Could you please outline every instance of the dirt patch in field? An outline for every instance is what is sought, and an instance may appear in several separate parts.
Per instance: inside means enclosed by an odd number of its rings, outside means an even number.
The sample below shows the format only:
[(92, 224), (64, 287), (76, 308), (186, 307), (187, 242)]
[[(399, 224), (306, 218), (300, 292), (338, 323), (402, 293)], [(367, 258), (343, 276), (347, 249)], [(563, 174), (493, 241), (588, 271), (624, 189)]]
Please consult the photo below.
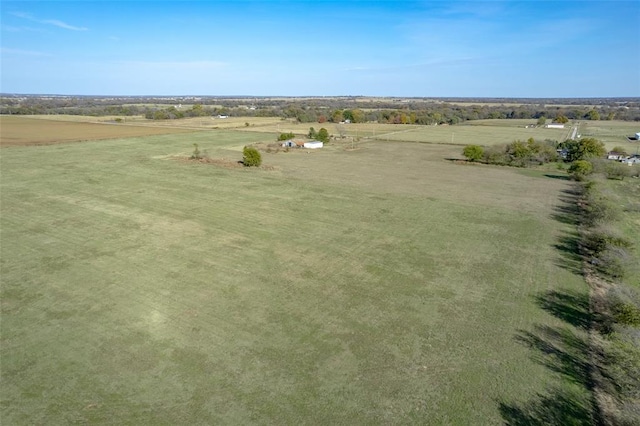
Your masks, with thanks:
[(111, 139), (191, 132), (196, 131), (188, 129), (167, 128), (127, 125), (129, 124), (75, 122), (16, 116), (0, 116), (0, 147), (19, 146), (32, 146)]
[[(189, 157), (173, 157), (181, 162), (188, 164), (208, 164), (220, 167), (231, 169), (244, 168), (242, 161), (222, 158), (207, 158), (193, 159)], [(262, 170), (277, 170), (278, 167), (261, 165), (262, 166), (257, 167)]]
[(194, 159), (187, 157), (178, 157), (177, 159), (183, 163), (198, 164), (209, 164), (221, 167), (228, 168), (240, 168), (244, 167), (241, 161), (221, 158), (206, 158)]

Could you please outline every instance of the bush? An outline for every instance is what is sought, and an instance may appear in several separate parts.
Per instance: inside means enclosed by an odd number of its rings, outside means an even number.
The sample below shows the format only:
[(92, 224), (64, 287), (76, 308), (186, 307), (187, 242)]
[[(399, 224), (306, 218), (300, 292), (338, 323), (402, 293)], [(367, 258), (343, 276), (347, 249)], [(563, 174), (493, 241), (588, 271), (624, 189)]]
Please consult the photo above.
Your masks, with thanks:
[(624, 178), (630, 175), (630, 169), (627, 165), (620, 162), (608, 161), (605, 167), (605, 176), (609, 179), (615, 179), (624, 180)]
[(463, 150), (463, 154), (468, 160), (473, 162), (482, 159), (484, 155), (484, 150), (481, 146), (475, 145), (466, 145)]
[(572, 163), (568, 170), (568, 172), (574, 179), (578, 181), (582, 181), (588, 175), (592, 173), (593, 167), (591, 163), (585, 160), (577, 160)]
[(485, 150), (483, 158), (486, 163), (490, 164), (501, 165), (505, 165), (509, 164), (509, 159), (505, 151), (505, 146), (492, 146)]
[(282, 133), (278, 136), (277, 140), (280, 141), (284, 141), (289, 140), (295, 138), (295, 134), (291, 132), (287, 133)]
[(245, 146), (243, 150), (243, 165), (246, 167), (257, 167), (261, 165), (262, 160), (261, 155), (259, 151), (253, 147)]
[(619, 281), (628, 275), (629, 270), (632, 265), (633, 259), (625, 248), (616, 246), (609, 246), (590, 261), (594, 265), (596, 270), (601, 276), (615, 281)]
[(619, 235), (615, 232), (605, 227), (598, 227), (598, 228), (583, 233), (581, 239), (581, 247), (589, 254), (596, 254), (605, 250), (609, 247), (619, 247), (629, 249), (633, 247), (633, 242)]
[(324, 143), (328, 143), (330, 138), (330, 136), (326, 128), (321, 128), (316, 135), (316, 139), (319, 141), (321, 141)]
[(194, 150), (190, 158), (192, 159), (196, 159), (197, 160), (202, 158), (202, 156), (197, 143), (194, 143), (193, 146), (194, 146)]
[(605, 199), (590, 192), (582, 199), (581, 204), (582, 209), (581, 216), (583, 224), (587, 226), (596, 226), (594, 225), (615, 221), (620, 215), (620, 210), (614, 205)]
[(617, 323), (626, 326), (640, 327), (640, 308), (630, 303), (618, 303), (613, 307), (612, 312), (614, 320)]

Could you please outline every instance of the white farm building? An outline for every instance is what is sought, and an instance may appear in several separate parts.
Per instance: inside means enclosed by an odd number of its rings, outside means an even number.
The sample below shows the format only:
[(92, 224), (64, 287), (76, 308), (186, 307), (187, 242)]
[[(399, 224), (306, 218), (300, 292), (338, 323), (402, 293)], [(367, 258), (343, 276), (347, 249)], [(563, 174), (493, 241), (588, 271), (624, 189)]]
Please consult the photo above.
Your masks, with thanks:
[(323, 146), (323, 142), (315, 140), (307, 142), (304, 143), (304, 148), (311, 149), (315, 149), (322, 148)]

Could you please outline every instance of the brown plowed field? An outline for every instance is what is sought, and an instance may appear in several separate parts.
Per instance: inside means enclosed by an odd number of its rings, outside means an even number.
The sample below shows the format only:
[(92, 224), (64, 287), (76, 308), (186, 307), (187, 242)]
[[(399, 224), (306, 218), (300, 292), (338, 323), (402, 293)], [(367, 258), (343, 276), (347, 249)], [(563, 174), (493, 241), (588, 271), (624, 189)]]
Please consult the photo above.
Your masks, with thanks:
[(191, 132), (195, 130), (189, 129), (154, 127), (148, 126), (137, 126), (122, 124), (109, 124), (63, 121), (16, 116), (0, 116), (0, 147), (12, 146), (43, 145), (72, 142), (135, 137), (153, 135)]

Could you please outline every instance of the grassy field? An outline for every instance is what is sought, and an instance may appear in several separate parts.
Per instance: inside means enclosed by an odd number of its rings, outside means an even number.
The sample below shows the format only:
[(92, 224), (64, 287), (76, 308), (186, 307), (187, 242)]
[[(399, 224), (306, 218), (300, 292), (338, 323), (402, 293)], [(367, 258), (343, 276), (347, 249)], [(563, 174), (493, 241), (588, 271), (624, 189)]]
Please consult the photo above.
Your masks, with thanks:
[(571, 128), (570, 124), (565, 129), (526, 128), (527, 125), (535, 124), (535, 120), (477, 120), (458, 125), (423, 126), (415, 125), (364, 123), (337, 124), (331, 123), (299, 123), (284, 121), (264, 125), (260, 127), (248, 127), (240, 130), (269, 132), (275, 135), (284, 132), (291, 132), (298, 135), (306, 135), (312, 126), (317, 130), (324, 126), (334, 137), (343, 134), (349, 138), (365, 138), (386, 141), (396, 141), (454, 145), (480, 144), (485, 146), (510, 143), (517, 139), (526, 140), (531, 137), (538, 140), (550, 139), (561, 141), (570, 136)]
[(240, 147), (272, 137), (266, 133), (209, 131), (1, 150), (0, 251), (2, 287), (2, 423), (11, 424), (107, 423), (112, 424), (493, 424), (514, 420), (513, 409), (553, 387), (588, 397), (584, 390), (544, 363), (517, 336), (544, 327), (561, 327), (562, 321), (541, 307), (540, 299), (550, 290), (587, 294), (582, 279), (557, 245), (570, 233), (571, 226), (555, 217), (569, 183), (553, 173), (524, 173), (508, 168), (460, 165), (444, 159), (459, 156), (459, 147), (408, 143), (367, 142), (351, 152), (335, 146), (321, 151), (265, 154), (266, 170), (231, 169), (176, 160), (190, 154), (194, 142), (215, 158), (240, 158)]
[(59, 118), (51, 120), (39, 117), (9, 116), (0, 116), (0, 146), (42, 145), (59, 143), (131, 137), (172, 133), (182, 133), (190, 131), (185, 129), (124, 125), (126, 124), (109, 124), (89, 122), (79, 120), (75, 121), (63, 120)]
[(620, 121), (586, 121), (581, 123), (580, 128), (580, 134), (584, 137), (593, 137), (603, 142), (609, 150), (617, 146), (623, 147), (631, 154), (636, 153), (640, 147), (640, 141), (629, 141), (626, 136), (631, 136), (640, 131), (640, 123)]

